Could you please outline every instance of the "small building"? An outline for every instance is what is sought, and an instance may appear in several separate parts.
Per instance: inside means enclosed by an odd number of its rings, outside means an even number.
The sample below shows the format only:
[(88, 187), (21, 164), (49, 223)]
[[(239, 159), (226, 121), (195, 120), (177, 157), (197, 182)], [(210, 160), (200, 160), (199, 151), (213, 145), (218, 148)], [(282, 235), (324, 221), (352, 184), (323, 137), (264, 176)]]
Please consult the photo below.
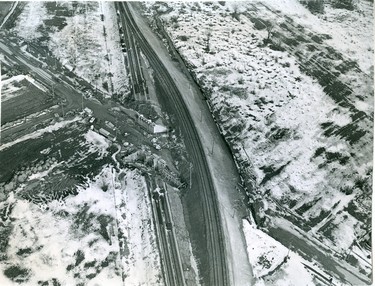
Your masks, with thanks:
[(157, 124), (154, 125), (153, 133), (156, 134), (163, 133), (167, 132), (167, 128), (164, 126)]
[(157, 124), (146, 118), (141, 114), (138, 113), (136, 117), (137, 122), (142, 126), (150, 133), (156, 134), (160, 133), (164, 133), (167, 132), (167, 128), (161, 125)]
[(144, 128), (150, 133), (153, 133), (154, 131), (154, 126), (155, 124), (150, 120), (146, 118), (141, 114), (137, 113), (136, 115), (136, 119), (137, 123), (141, 125)]
[(114, 124), (108, 121), (105, 121), (106, 126), (111, 129), (114, 130), (115, 130), (115, 128)]
[(102, 128), (100, 128), (99, 131), (100, 134), (107, 138), (111, 135), (108, 131)]
[(100, 134), (105, 137), (111, 141), (115, 141), (115, 137), (108, 131), (102, 128), (99, 129), (99, 134)]
[(146, 118), (141, 114), (136, 111), (122, 107), (120, 107), (120, 110), (132, 118), (140, 125), (146, 130), (150, 133), (155, 134), (163, 133), (167, 132), (167, 128), (166, 127), (159, 124), (156, 124), (149, 119)]
[(93, 111), (87, 107), (86, 106), (83, 110), (87, 115), (92, 116), (93, 115)]

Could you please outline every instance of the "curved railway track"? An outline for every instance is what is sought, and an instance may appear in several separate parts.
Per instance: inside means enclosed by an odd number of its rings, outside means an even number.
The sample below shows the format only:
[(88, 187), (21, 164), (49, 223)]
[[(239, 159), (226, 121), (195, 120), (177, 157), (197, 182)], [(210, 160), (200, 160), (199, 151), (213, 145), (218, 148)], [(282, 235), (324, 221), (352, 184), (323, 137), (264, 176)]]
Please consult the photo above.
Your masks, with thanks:
[(193, 121), (182, 97), (178, 89), (171, 76), (153, 49), (140, 31), (132, 16), (127, 3), (121, 2), (117, 5), (120, 9), (120, 14), (127, 22), (142, 51), (148, 59), (151, 66), (155, 70), (155, 75), (168, 99), (172, 102), (181, 127), (184, 133), (184, 138), (187, 150), (194, 164), (195, 187), (198, 187), (202, 200), (202, 205), (205, 224), (205, 234), (202, 234), (202, 239), (206, 239), (209, 264), (208, 267), (209, 277), (206, 277), (206, 282), (208, 279), (210, 285), (220, 286), (221, 285), (229, 285), (228, 273), (221, 223), (218, 206), (217, 198), (208, 165), (205, 156), (204, 150)]

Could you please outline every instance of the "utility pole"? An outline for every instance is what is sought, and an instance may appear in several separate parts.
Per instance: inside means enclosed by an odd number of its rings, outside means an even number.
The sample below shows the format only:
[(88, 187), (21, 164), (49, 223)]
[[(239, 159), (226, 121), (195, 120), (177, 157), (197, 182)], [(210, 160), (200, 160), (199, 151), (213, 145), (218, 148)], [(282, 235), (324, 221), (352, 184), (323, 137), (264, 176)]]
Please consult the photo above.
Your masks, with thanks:
[(61, 102), (62, 112), (63, 117), (65, 117), (64, 110), (64, 106), (63, 108), (64, 102)]
[(251, 162), (250, 157), (247, 152), (245, 148), (244, 144), (242, 141), (242, 146), (243, 150), (247, 157), (249, 162)]
[(52, 84), (52, 86), (53, 98), (55, 98), (55, 84)]
[(189, 184), (190, 190), (192, 187), (192, 171), (193, 165), (194, 164), (190, 163), (189, 170)]
[(1, 144), (1, 131), (2, 133), (1, 125), (2, 121), (1, 123), (1, 114), (2, 116), (1, 105), (2, 100), (1, 93), (2, 88), (1, 69), (1, 64), (2, 62), (0, 57), (0, 146)]
[(116, 112), (116, 139), (118, 135), (118, 115)]

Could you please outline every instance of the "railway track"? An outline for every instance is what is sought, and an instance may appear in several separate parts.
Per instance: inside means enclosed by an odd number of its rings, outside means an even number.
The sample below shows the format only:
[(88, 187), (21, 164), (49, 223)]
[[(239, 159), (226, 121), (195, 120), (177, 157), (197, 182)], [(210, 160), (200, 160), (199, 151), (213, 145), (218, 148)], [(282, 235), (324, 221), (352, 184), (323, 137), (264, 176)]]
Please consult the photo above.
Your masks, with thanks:
[(132, 16), (127, 3), (121, 2), (116, 4), (121, 12), (120, 14), (127, 23), (139, 45), (155, 72), (155, 77), (159, 82), (165, 94), (172, 103), (175, 108), (175, 113), (179, 120), (184, 136), (185, 143), (188, 151), (194, 164), (195, 169), (193, 173), (194, 179), (194, 187), (198, 187), (202, 200), (202, 206), (205, 225), (205, 232), (201, 237), (206, 239), (207, 249), (209, 261), (207, 266), (210, 277), (205, 277), (208, 285), (213, 285), (217, 286), (224, 285), (229, 285), (223, 237), (217, 199), (211, 176), (205, 156), (204, 150), (196, 129), (181, 95), (171, 76), (155, 52), (140, 31)]
[(185, 285), (184, 277), (180, 259), (178, 251), (178, 246), (174, 237), (173, 221), (171, 215), (168, 202), (167, 194), (167, 190), (165, 184), (159, 188), (164, 191), (162, 195), (155, 199), (159, 205), (159, 209), (161, 213), (161, 220), (159, 220), (162, 229), (161, 234), (165, 239), (169, 257), (168, 258), (171, 269), (173, 269), (172, 275), (172, 279), (170, 281), (170, 285), (183, 286)]
[[(174, 237), (174, 231), (172, 227), (172, 220), (166, 196), (167, 196), (166, 192), (155, 191), (158, 186), (160, 191), (161, 190), (157, 181), (149, 175), (146, 175), (147, 179), (148, 193), (151, 204), (153, 220), (155, 227), (156, 236), (161, 259), (161, 264), (164, 281), (166, 286), (186, 286), (185, 281), (184, 274), (179, 254), (177, 242)], [(162, 189), (167, 190), (164, 183)], [(170, 224), (171, 227), (167, 226)]]
[(146, 97), (146, 85), (141, 66), (138, 48), (130, 30), (129, 26), (123, 18), (121, 18), (121, 25), (122, 23), (121, 29), (124, 29), (123, 39), (127, 48), (126, 54), (128, 65), (130, 71), (131, 81), (132, 88), (135, 99), (138, 100), (137, 96), (142, 97), (142, 96)]

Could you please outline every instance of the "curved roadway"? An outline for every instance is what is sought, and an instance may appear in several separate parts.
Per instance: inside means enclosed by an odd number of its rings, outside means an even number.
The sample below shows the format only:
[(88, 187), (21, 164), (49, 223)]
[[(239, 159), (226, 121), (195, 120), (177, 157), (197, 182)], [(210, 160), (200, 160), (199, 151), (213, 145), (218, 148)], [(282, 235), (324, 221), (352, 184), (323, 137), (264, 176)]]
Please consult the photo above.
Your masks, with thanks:
[(205, 223), (206, 233), (202, 235), (207, 241), (207, 249), (209, 257), (209, 285), (213, 285), (217, 286), (229, 284), (222, 229), (215, 190), (202, 145), (196, 129), (182, 97), (171, 76), (153, 49), (149, 44), (140, 31), (132, 16), (126, 3), (119, 4), (120, 10), (120, 14), (128, 23), (130, 28), (144, 53), (148, 59), (151, 66), (155, 70), (155, 75), (159, 81), (168, 99), (172, 101), (176, 109), (176, 114), (179, 118), (179, 122), (185, 134), (184, 139), (188, 152), (194, 164), (195, 183), (202, 195), (202, 204)]

